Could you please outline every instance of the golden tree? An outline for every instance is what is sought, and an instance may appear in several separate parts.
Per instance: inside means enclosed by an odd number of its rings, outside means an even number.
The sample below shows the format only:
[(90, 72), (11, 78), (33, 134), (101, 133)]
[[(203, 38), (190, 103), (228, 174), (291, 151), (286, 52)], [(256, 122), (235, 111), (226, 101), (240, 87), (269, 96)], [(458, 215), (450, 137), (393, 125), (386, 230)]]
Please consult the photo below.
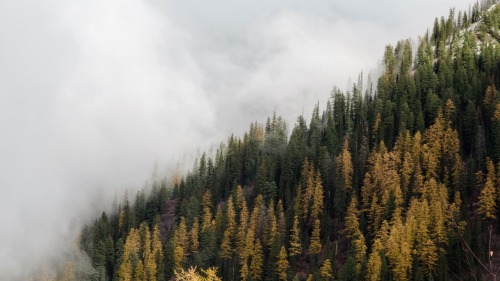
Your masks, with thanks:
[(381, 255), (380, 257), (380, 252), (383, 248), (382, 242), (381, 242), (380, 238), (376, 238), (373, 243), (372, 250), (369, 256), (367, 264), (367, 273), (366, 280), (371, 281), (379, 281), (381, 276), (382, 264)]
[(320, 223), (319, 219), (316, 219), (314, 223), (309, 248), (309, 254), (316, 255), (314, 254), (319, 254), (321, 251), (321, 247), (322, 247), (320, 239)]
[(262, 272), (263, 262), (263, 255), (264, 257), (262, 246), (259, 240), (257, 238), (254, 248), (251, 261), (250, 270), (251, 276), (253, 280), (262, 280), (262, 276), (263, 270)]
[(76, 280), (76, 278), (73, 267), (73, 262), (68, 262), (66, 265), (65, 269), (62, 276), (61, 281), (72, 281)]
[(198, 251), (199, 245), (199, 225), (198, 218), (197, 216), (194, 220), (190, 233), (190, 238), (191, 242), (190, 244), (191, 252), (195, 253), (196, 252)]
[(134, 280), (138, 280), (142, 281), (145, 280), (145, 273), (143, 264), (141, 260), (139, 260), (137, 264), (136, 268), (134, 272)]
[(333, 280), (333, 272), (331, 263), (330, 259), (326, 259), (323, 263), (320, 269), (320, 275), (323, 281), (324, 280)]
[(293, 225), (291, 230), (290, 239), (290, 255), (291, 257), (300, 255), (302, 252), (302, 245), (300, 239), (300, 232), (299, 225), (298, 216), (295, 216), (294, 219)]
[(478, 211), (480, 215), (482, 215), (484, 219), (491, 220), (495, 219), (497, 193), (496, 195), (495, 182), (496, 181), (495, 174), (495, 168), (493, 163), (491, 159), (488, 159), (487, 164), (487, 175), (486, 180), (484, 186), (481, 191), (479, 197), (479, 207)]
[(277, 264), (277, 269), (278, 279), (281, 280), (286, 281), (287, 279), (287, 273), (289, 266), (288, 258), (285, 246), (281, 246), (281, 248), (278, 257)]

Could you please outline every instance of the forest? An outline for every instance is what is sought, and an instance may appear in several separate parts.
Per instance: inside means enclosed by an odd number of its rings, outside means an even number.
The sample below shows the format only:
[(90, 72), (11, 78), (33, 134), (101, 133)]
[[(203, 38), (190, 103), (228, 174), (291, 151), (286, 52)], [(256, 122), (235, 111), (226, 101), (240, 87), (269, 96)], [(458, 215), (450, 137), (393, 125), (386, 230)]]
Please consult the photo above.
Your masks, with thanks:
[(93, 270), (79, 270), (70, 260), (59, 274), (41, 276), (42, 280), (282, 280), (496, 280), (500, 266), (500, 132), (500, 7), (495, 1), (483, 1), (472, 6), (468, 12), (451, 10), (447, 17), (436, 18), (432, 28), (415, 42), (408, 39), (386, 46), (382, 61), (384, 70), (374, 83), (361, 75), (347, 92), (334, 88), (327, 104), (315, 106), (311, 117), (299, 116), (291, 128), (276, 112), (265, 124), (253, 123), (243, 136), (232, 135), (212, 154), (202, 153), (187, 174), (175, 173), (174, 177), (154, 181), (135, 194), (124, 194), (110, 213), (104, 213), (82, 231), (76, 244), (89, 256)]

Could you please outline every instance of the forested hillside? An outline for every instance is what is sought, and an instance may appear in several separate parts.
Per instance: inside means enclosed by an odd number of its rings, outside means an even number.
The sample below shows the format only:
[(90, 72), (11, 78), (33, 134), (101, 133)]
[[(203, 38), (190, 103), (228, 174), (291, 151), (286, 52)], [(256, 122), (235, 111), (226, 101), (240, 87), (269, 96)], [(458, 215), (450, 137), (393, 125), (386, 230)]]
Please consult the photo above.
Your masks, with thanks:
[(104, 213), (83, 231), (78, 245), (90, 256), (95, 272), (86, 275), (70, 266), (60, 277), (84, 278), (98, 280), (297, 280), (469, 280), (494, 279), (500, 267), (500, 226), (498, 222), (500, 197), (500, 91), (500, 7), (489, 2), (475, 5), (467, 12), (451, 10), (447, 17), (436, 18), (432, 29), (416, 41), (415, 48), (408, 39), (386, 47), (383, 59), (384, 70), (376, 84), (364, 85), (362, 74), (349, 92), (333, 89), (327, 105), (316, 105), (311, 117), (300, 116), (290, 128), (280, 116), (274, 115), (264, 124), (253, 123), (243, 136), (230, 136), (214, 155), (202, 154), (190, 173), (154, 182), (143, 190), (122, 200), (111, 214)]

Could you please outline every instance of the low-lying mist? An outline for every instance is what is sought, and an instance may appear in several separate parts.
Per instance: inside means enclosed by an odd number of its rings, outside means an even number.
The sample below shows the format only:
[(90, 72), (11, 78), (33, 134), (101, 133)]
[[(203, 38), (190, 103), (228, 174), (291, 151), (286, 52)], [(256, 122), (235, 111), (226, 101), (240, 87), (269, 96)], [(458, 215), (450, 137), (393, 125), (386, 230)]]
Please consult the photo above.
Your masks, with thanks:
[(449, 7), (467, 8), (467, 1), (423, 1), (407, 5), (397, 0), (329, 3), (325, 1), (303, 4), (298, 1), (256, 1), (251, 5), (229, 1), (157, 1), (125, 0), (32, 1), (23, 0), (0, 2), (0, 257), (0, 280), (22, 279), (45, 261), (62, 253), (74, 240), (82, 226), (108, 207), (116, 194), (121, 198), (124, 190), (136, 191), (150, 178), (156, 162), (161, 175), (169, 175), (182, 157), (193, 155), (225, 140), (230, 133), (241, 135), (253, 121), (262, 122), (275, 111), (284, 117), (292, 128), (297, 116), (303, 112), (307, 119), (314, 104), (325, 104), (333, 85), (347, 88), (349, 78), (356, 80), (359, 71), (373, 69), (386, 44), (423, 32), (436, 15), (447, 15)]

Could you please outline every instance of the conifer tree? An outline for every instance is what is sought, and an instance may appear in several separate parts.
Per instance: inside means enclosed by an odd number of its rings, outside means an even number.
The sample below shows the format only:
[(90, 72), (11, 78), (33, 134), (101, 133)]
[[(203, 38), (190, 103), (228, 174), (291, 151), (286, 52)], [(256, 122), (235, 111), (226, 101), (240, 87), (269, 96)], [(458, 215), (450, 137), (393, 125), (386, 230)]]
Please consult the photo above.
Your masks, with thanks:
[(243, 200), (240, 205), (241, 206), (240, 213), (240, 221), (237, 232), (236, 233), (237, 251), (240, 253), (244, 252), (246, 245), (246, 235), (248, 231), (248, 223), (249, 215), (246, 203), (244, 199)]
[(263, 262), (264, 256), (262, 246), (260, 242), (261, 241), (257, 239), (253, 252), (251, 261), (250, 270), (252, 280), (262, 280), (262, 275), (263, 271), (262, 270), (263, 266)]
[(323, 209), (323, 189), (321, 177), (319, 170), (316, 174), (314, 181), (314, 194), (312, 199), (313, 199), (311, 210), (311, 219), (315, 220), (316, 219), (318, 218), (321, 213)]
[(184, 217), (181, 217), (178, 225), (176, 231), (175, 229), (174, 239), (175, 247), (179, 246), (183, 249), (183, 253), (186, 254), (189, 247), (188, 233), (186, 223)]
[(219, 256), (224, 259), (228, 259), (232, 257), (231, 237), (231, 231), (228, 229), (227, 228), (224, 232), (223, 237), (220, 248)]
[(278, 277), (279, 280), (287, 281), (287, 273), (289, 266), (287, 253), (285, 247), (286, 246), (281, 246), (281, 247), (276, 265), (276, 270)]
[(121, 281), (131, 281), (132, 279), (132, 266), (130, 261), (128, 260), (127, 260), (121, 264), (119, 268), (118, 276)]
[(396, 219), (390, 230), (390, 234), (387, 240), (387, 246), (386, 244), (387, 254), (386, 252), (388, 258), (391, 263), (391, 267), (393, 275), (395, 280), (407, 280), (408, 276), (412, 263), (411, 250), (409, 246), (405, 232), (404, 226), (400, 219)]
[(372, 250), (369, 256), (367, 264), (367, 275), (366, 280), (371, 281), (377, 281), (381, 280), (382, 261), (381, 259), (380, 252), (383, 247), (381, 240), (378, 238), (376, 238), (373, 243)]
[(194, 220), (190, 233), (190, 247), (191, 252), (195, 253), (198, 252), (199, 242), (199, 225), (198, 218), (197, 216)]
[(320, 238), (320, 223), (319, 219), (316, 219), (313, 228), (311, 238), (309, 246), (309, 254), (314, 255), (316, 255), (320, 253), (322, 248)]
[(143, 264), (141, 260), (139, 260), (137, 264), (136, 268), (134, 272), (133, 279), (136, 280), (145, 280), (145, 274)]
[(184, 267), (183, 266), (185, 253), (183, 248), (180, 246), (176, 246), (174, 249), (173, 264), (174, 262), (174, 270), (179, 270)]
[(291, 230), (290, 239), (290, 257), (299, 256), (302, 252), (302, 246), (300, 238), (300, 230), (299, 225), (298, 216), (295, 216), (294, 219), (293, 226)]
[(265, 238), (267, 242), (267, 247), (271, 247), (274, 240), (277, 236), (278, 232), (278, 225), (277, 220), (275, 214), (274, 205), (273, 201), (271, 201), (268, 208), (266, 218), (267, 216), (266, 230), (266, 234)]
[(479, 207), (478, 211), (480, 215), (482, 215), (484, 219), (488, 220), (492, 220), (496, 218), (495, 214), (496, 212), (496, 206), (497, 192), (495, 188), (496, 177), (495, 174), (495, 168), (493, 163), (491, 159), (488, 159), (487, 164), (487, 175), (485, 184), (480, 193), (479, 198)]
[(357, 196), (352, 196), (351, 201), (347, 210), (345, 220), (345, 229), (349, 238), (353, 238), (357, 237), (360, 233), (358, 216), (359, 216), (358, 206), (358, 201), (356, 197)]
[(64, 270), (63, 275), (61, 279), (61, 281), (75, 281), (76, 279), (75, 272), (74, 274), (73, 262), (68, 262)]
[(332, 266), (330, 260), (331, 259), (326, 259), (323, 263), (320, 269), (320, 275), (322, 280), (328, 281), (333, 280), (333, 273)]

